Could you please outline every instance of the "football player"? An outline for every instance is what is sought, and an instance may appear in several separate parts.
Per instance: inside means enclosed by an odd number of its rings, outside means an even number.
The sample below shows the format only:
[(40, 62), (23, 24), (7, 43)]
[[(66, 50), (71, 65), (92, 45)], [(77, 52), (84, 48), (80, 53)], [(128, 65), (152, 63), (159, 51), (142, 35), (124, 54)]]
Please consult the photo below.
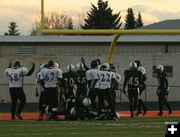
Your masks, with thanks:
[(78, 63), (76, 64), (76, 68), (77, 72), (76, 70), (77, 77), (76, 84), (77, 84), (76, 97), (76, 107), (78, 118), (82, 119), (82, 120), (86, 117), (86, 113), (88, 110), (86, 106), (84, 105), (83, 105), (82, 101), (83, 103), (83, 99), (87, 97), (87, 84), (86, 75), (86, 71), (84, 67), (83, 63)]
[(142, 114), (141, 109), (141, 107), (143, 111), (143, 115), (145, 115), (147, 112), (147, 108), (144, 103), (141, 97), (142, 93), (146, 88), (146, 86), (145, 82), (147, 78), (146, 75), (146, 71), (144, 67), (143, 68), (142, 64), (140, 60), (135, 60), (136, 65), (137, 63), (138, 71), (141, 71), (142, 75), (142, 82), (139, 88), (139, 92), (138, 103), (137, 111), (137, 115)]
[(67, 66), (67, 72), (64, 72), (63, 75), (63, 84), (62, 86), (63, 92), (65, 96), (66, 101), (65, 114), (65, 119), (69, 119), (70, 111), (72, 107), (75, 107), (75, 102), (76, 104), (74, 89), (75, 91), (75, 86), (77, 78), (77, 74), (75, 72), (75, 66), (71, 64)]
[(110, 110), (112, 114), (110, 115), (112, 115), (112, 119), (114, 119), (116, 115), (115, 113), (115, 109), (113, 105), (113, 101), (112, 97), (111, 88), (115, 89), (114, 88), (116, 80), (116, 78), (115, 73), (110, 72), (110, 67), (108, 63), (103, 63), (100, 68), (100, 72), (99, 75), (100, 77), (99, 82), (98, 99), (98, 116), (101, 116), (103, 107), (104, 105), (104, 101), (106, 98), (108, 106), (108, 107)]
[[(9, 85), (11, 100), (11, 119), (14, 120), (15, 120), (15, 115), (16, 115), (18, 119), (22, 120), (23, 119), (21, 115), (21, 113), (26, 103), (26, 97), (23, 89), (23, 85), (24, 77), (27, 76), (31, 76), (31, 75), (34, 71), (35, 67), (35, 63), (32, 63), (32, 67), (28, 72), (28, 69), (27, 68), (22, 66), (20, 61), (16, 61), (13, 67), (9, 65), (9, 68), (6, 69), (5, 72), (6, 75), (9, 80)], [(20, 101), (18, 108), (16, 113), (16, 108), (18, 100)]]
[(55, 67), (54, 63), (55, 62), (51, 60), (49, 61), (48, 62), (47, 68), (42, 69), (41, 73), (40, 78), (41, 85), (43, 85), (45, 90), (46, 102), (46, 106), (49, 106), (48, 110), (49, 114), (49, 120), (57, 120), (57, 114), (58, 98), (58, 87), (60, 82), (61, 84), (62, 80), (62, 72), (59, 68)]
[(77, 86), (76, 97), (80, 97), (81, 95), (86, 96), (87, 96), (87, 85), (86, 87), (87, 83), (86, 76), (86, 72), (83, 64), (81, 63), (77, 63), (76, 66), (77, 72), (76, 70), (77, 77), (77, 81), (76, 82)]
[(112, 93), (113, 105), (115, 109), (116, 97), (116, 89), (117, 91), (120, 84), (121, 79), (121, 75), (117, 72), (117, 68), (114, 66), (112, 66), (111, 69), (112, 72), (115, 73), (116, 79), (114, 89), (113, 87), (111, 91)]
[(163, 103), (165, 104), (168, 109), (169, 113), (169, 115), (172, 115), (172, 111), (170, 106), (168, 102), (167, 101), (168, 96), (169, 92), (168, 81), (168, 77), (166, 73), (164, 71), (164, 67), (161, 65), (159, 65), (156, 67), (157, 71), (157, 75), (158, 85), (159, 85), (156, 93), (158, 97), (159, 111), (158, 115), (161, 116), (163, 115)]
[(99, 78), (99, 74), (100, 70), (98, 68), (98, 64), (96, 60), (93, 60), (91, 63), (91, 70), (90, 68), (87, 72), (86, 70), (86, 77), (89, 90), (89, 91), (88, 95), (91, 100), (93, 109), (97, 109), (96, 105), (96, 101), (97, 93), (99, 89), (99, 81), (98, 83)]
[[(41, 72), (46, 66), (46, 64), (40, 64), (39, 69), (36, 75), (36, 80), (35, 85), (36, 91), (35, 96), (38, 97), (39, 97), (39, 119), (37, 120), (43, 120), (43, 116), (45, 112), (46, 106), (46, 98), (44, 90), (43, 86), (44, 88), (44, 85), (41, 85), (40, 80)], [(39, 96), (39, 92), (40, 90), (40, 94)]]
[(125, 79), (124, 80), (123, 87), (123, 91), (126, 96), (126, 86), (128, 87), (128, 91), (129, 107), (132, 119), (134, 117), (134, 113), (137, 108), (138, 98), (138, 93), (140, 84), (141, 86), (142, 80), (142, 74), (141, 72), (137, 70), (137, 64), (135, 62), (131, 62), (130, 64), (130, 68), (127, 70), (125, 70), (124, 75)]

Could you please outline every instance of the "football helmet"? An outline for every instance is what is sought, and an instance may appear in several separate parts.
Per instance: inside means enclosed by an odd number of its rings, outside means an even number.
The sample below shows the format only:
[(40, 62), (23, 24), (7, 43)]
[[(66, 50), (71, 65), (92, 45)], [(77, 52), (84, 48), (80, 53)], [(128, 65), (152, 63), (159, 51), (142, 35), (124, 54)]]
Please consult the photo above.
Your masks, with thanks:
[(110, 67), (111, 66), (107, 63), (103, 63), (100, 67), (100, 70), (109, 71)]
[(98, 67), (98, 62), (95, 60), (94, 59), (91, 63), (91, 68), (94, 68)]
[(48, 67), (50, 67), (54, 66), (54, 61), (50, 60), (48, 62)]
[(46, 64), (40, 64), (39, 69), (40, 72), (44, 67), (45, 69)]
[(95, 61), (99, 64), (97, 65), (101, 65), (101, 60), (99, 59), (95, 59)]
[(83, 63), (77, 63), (76, 65), (76, 69), (79, 70), (85, 70)]
[(131, 70), (132, 69), (137, 69), (137, 64), (135, 62), (131, 62), (129, 66)]
[(164, 71), (164, 69), (163, 65), (158, 65), (156, 68), (156, 69), (162, 71), (160, 72)]
[(112, 66), (111, 69), (112, 72), (117, 73), (117, 68), (114, 66)]
[(137, 67), (142, 66), (142, 64), (140, 60), (135, 60), (135, 62), (137, 65)]
[(14, 67), (18, 68), (22, 66), (21, 62), (19, 61), (15, 61), (14, 66)]
[(55, 68), (59, 68), (59, 64), (56, 62), (54, 62), (54, 66)]
[(74, 65), (71, 64), (67, 66), (67, 71), (69, 72), (70, 71), (74, 71), (75, 69)]

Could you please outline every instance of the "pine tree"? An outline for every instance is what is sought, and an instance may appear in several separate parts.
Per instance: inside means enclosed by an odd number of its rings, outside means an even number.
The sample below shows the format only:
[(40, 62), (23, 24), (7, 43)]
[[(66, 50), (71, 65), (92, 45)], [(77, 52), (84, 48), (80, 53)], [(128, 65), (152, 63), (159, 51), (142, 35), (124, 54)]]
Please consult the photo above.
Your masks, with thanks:
[(134, 15), (133, 10), (132, 8), (128, 8), (127, 13), (125, 20), (125, 24), (124, 29), (132, 29), (136, 28), (136, 23)]
[(139, 28), (143, 26), (144, 25), (141, 15), (140, 11), (138, 14), (138, 17), (136, 21), (136, 28)]
[(5, 35), (9, 35), (18, 36), (21, 34), (17, 31), (19, 31), (18, 27), (16, 23), (17, 22), (12, 21), (11, 23), (10, 21), (8, 28), (9, 28), (7, 33), (6, 31), (4, 34)]
[(91, 6), (92, 6), (90, 10), (87, 14), (88, 15), (86, 19), (84, 19), (85, 23), (82, 26), (83, 29), (119, 29), (121, 27), (122, 23), (120, 23), (120, 18), (121, 20), (120, 13), (120, 12), (116, 14), (111, 13), (114, 11), (109, 7), (108, 2), (108, 1), (103, 2), (102, 0), (98, 0), (97, 7), (95, 5), (91, 4)]

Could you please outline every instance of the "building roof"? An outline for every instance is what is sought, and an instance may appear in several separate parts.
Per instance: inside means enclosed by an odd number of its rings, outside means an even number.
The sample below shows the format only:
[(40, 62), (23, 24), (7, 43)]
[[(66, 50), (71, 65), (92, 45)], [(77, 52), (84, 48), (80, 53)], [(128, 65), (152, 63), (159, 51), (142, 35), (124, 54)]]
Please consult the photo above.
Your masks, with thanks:
[(177, 19), (173, 20), (167, 20), (155, 23), (145, 26), (144, 26), (139, 29), (180, 29), (180, 19)]
[[(111, 42), (113, 38), (113, 36), (0, 36), (0, 43), (62, 43), (67, 42), (71, 43), (75, 42), (82, 43), (86, 42), (93, 43), (107, 42)], [(148, 42), (180, 42), (180, 35), (124, 35), (126, 36), (121, 36), (118, 41), (119, 42), (121, 43), (126, 42), (141, 42), (139, 43)]]

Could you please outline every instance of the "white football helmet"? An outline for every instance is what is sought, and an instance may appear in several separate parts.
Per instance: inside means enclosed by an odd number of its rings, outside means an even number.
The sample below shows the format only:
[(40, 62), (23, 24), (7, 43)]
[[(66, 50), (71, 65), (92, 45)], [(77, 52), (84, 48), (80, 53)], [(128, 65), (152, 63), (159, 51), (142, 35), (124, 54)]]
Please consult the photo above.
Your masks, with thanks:
[(59, 68), (59, 64), (56, 62), (54, 62), (54, 66), (55, 68)]
[(40, 64), (39, 69), (40, 72), (44, 67), (45, 69), (45, 65), (47, 64)]
[(110, 65), (108, 63), (104, 63), (100, 66), (100, 70), (103, 70), (108, 71), (110, 69)]
[(131, 62), (129, 66), (130, 69), (137, 69), (137, 64), (135, 62)]
[(159, 65), (155, 68), (161, 71), (164, 71), (164, 69), (163, 65)]
[(71, 64), (67, 66), (67, 71), (74, 71), (75, 69), (74, 65)]
[(77, 63), (76, 65), (76, 69), (79, 70), (85, 70), (83, 63)]

